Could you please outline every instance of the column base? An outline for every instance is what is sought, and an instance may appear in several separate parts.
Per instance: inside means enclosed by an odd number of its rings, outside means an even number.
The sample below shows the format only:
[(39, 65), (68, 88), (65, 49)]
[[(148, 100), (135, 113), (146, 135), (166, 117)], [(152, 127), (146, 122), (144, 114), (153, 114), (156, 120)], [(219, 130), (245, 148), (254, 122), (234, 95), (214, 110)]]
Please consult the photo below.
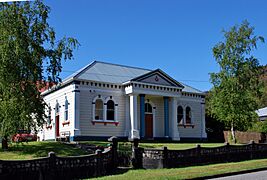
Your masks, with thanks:
[(172, 137), (172, 140), (175, 141), (180, 141), (180, 137)]
[(139, 131), (134, 129), (135, 130), (130, 131), (129, 134), (128, 139), (130, 140), (137, 139), (135, 138), (140, 139), (140, 136)]

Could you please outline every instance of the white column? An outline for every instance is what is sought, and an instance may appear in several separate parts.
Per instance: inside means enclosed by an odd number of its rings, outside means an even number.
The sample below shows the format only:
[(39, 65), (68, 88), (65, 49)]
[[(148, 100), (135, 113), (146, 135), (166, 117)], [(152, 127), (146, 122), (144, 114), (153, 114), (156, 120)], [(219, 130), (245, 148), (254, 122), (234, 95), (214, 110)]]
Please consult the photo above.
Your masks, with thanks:
[(207, 138), (206, 130), (205, 121), (205, 103), (201, 103), (201, 113), (202, 111), (201, 118), (202, 119), (201, 126), (201, 138)]
[(177, 99), (176, 97), (172, 97), (171, 102), (171, 115), (172, 113), (171, 118), (172, 118), (171, 122), (172, 126), (171, 130), (172, 134), (172, 140), (174, 140), (179, 141), (180, 139), (178, 128), (177, 117)]
[(186, 106), (184, 106), (183, 109), (183, 125), (187, 124), (186, 123)]
[(79, 91), (77, 87), (77, 89), (75, 88), (74, 92), (73, 90), (74, 98), (74, 136), (80, 135), (80, 89)]
[(126, 118), (125, 125), (125, 136), (129, 136), (130, 134), (130, 112), (129, 101), (129, 97), (127, 94), (125, 97), (125, 110), (126, 108), (125, 113), (125, 120)]
[(131, 94), (129, 95), (130, 97), (130, 114), (131, 128), (130, 135), (129, 139), (138, 138), (140, 138), (139, 133), (139, 131), (137, 129), (137, 95), (135, 94)]

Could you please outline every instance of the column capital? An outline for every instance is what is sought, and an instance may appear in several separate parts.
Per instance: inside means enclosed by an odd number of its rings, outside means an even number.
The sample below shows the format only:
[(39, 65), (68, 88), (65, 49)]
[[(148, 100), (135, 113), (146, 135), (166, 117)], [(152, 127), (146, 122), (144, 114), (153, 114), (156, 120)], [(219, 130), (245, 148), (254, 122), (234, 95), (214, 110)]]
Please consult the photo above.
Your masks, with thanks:
[(145, 94), (139, 94), (140, 97), (145, 97)]

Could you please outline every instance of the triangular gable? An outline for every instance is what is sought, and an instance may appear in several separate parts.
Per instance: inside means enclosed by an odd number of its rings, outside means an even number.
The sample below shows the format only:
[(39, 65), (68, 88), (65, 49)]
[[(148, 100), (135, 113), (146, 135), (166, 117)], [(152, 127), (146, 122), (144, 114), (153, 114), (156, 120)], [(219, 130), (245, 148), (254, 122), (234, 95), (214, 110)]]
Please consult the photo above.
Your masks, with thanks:
[(174, 86), (183, 88), (183, 85), (178, 82), (162, 71), (163, 70), (158, 69), (156, 70), (155, 70), (140, 76), (133, 79), (130, 81), (135, 81), (147, 83), (156, 84), (164, 85), (169, 86)]

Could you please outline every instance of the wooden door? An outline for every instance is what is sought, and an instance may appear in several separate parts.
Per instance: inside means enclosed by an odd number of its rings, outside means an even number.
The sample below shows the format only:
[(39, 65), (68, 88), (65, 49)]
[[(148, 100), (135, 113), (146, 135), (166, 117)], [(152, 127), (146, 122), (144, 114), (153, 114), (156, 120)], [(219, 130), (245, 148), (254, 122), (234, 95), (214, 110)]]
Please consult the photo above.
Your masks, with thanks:
[(145, 117), (145, 138), (153, 138), (153, 114), (146, 114)]
[(56, 137), (59, 137), (59, 115), (57, 115), (55, 119), (55, 127), (56, 133)]

